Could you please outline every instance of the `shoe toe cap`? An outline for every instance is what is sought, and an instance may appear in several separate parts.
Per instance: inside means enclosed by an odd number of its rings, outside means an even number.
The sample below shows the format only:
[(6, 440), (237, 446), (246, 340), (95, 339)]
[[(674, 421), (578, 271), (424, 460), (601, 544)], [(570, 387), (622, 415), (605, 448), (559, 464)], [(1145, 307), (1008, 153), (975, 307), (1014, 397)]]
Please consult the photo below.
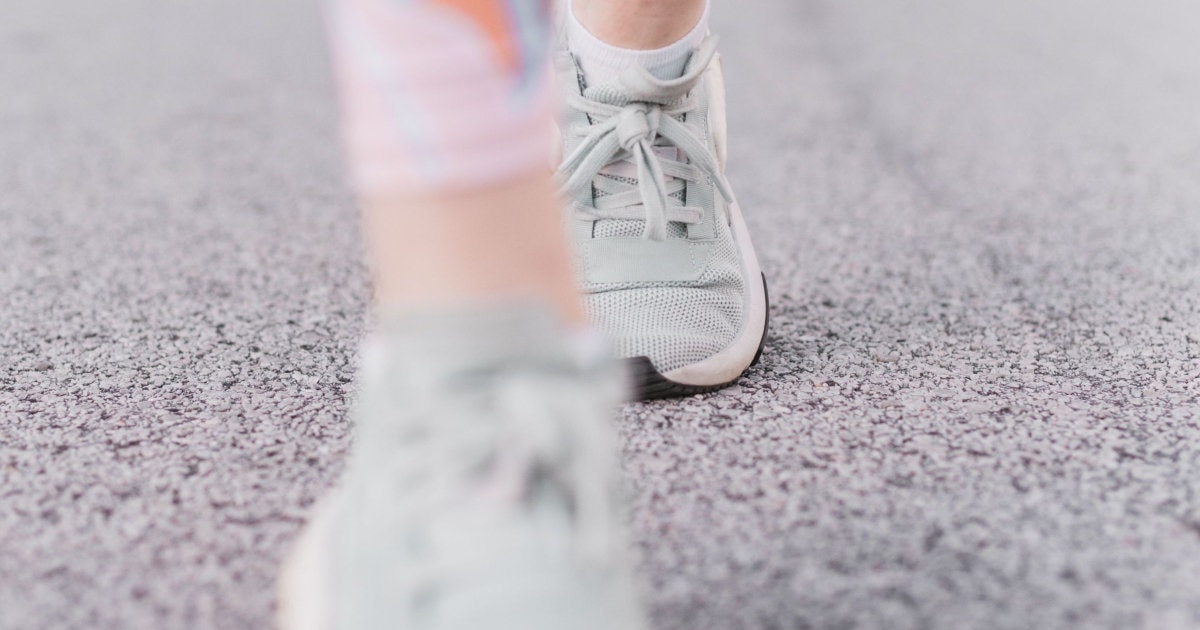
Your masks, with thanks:
[(735, 336), (741, 317), (741, 303), (722, 292), (699, 288), (643, 288), (598, 292), (587, 296), (587, 305), (594, 324), (611, 339), (616, 355), (622, 358), (647, 357), (658, 371), (663, 373), (702, 361), (726, 348)]

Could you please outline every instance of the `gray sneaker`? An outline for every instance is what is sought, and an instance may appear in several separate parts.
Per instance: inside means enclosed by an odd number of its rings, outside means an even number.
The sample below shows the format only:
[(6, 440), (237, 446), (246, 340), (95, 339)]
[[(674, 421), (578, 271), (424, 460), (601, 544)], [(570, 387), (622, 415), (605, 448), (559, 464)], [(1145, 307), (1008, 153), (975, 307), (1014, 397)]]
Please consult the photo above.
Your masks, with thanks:
[(712, 35), (691, 56), (681, 78), (661, 80), (639, 67), (626, 72), (610, 83), (588, 87), (573, 57), (564, 51), (558, 67), (567, 105), (560, 176), (570, 203), (568, 219), (587, 305), (594, 324), (612, 339), (617, 355), (632, 362), (642, 398), (688, 395), (716, 390), (737, 380), (760, 357), (767, 329), (768, 308), (765, 282), (739, 207), (724, 175), (726, 138), (724, 82)]
[(407, 630), (636, 630), (643, 627), (623, 527), (615, 443), (609, 423), (625, 391), (625, 377), (613, 361), (581, 366), (551, 323), (525, 313), (411, 323), (382, 337), (388, 342), (365, 362), (354, 449), (340, 490), (316, 512), (286, 564), (280, 580), (278, 624), (283, 630), (306, 630), (403, 628)]

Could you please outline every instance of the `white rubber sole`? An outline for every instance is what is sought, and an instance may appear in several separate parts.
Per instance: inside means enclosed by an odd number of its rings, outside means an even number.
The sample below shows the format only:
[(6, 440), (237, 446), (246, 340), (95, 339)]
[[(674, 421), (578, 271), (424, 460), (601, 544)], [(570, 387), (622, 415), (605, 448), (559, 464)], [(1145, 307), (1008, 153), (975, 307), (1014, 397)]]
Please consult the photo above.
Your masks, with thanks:
[(277, 585), (277, 602), (275, 626), (278, 630), (329, 630), (333, 623), (333, 615), (331, 597), (333, 586), (330, 580), (330, 569), (329, 546), (324, 543), (330, 539), (333, 513), (328, 499), (315, 510), (291, 549), (283, 565)]
[[(762, 347), (768, 319), (766, 289), (762, 281), (763, 274), (739, 205), (734, 199), (729, 205), (729, 226), (741, 256), (742, 271), (746, 286), (743, 318), (741, 328), (726, 348), (699, 362), (671, 370), (660, 376), (680, 386), (695, 388), (713, 388), (730, 383), (740, 377), (756, 360)], [(721, 59), (718, 55), (713, 61), (708, 74), (711, 103), (709, 115), (715, 152), (723, 174), (727, 158), (727, 141), (726, 98)]]

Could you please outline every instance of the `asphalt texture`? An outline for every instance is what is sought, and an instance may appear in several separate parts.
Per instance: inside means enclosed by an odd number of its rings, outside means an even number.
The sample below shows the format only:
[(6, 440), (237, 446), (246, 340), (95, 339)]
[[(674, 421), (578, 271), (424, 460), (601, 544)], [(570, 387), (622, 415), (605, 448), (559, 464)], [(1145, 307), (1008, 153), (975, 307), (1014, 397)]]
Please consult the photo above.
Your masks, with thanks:
[[(716, 4), (731, 93), (731, 177), (751, 223), (773, 294), (773, 324), (763, 361), (737, 385), (716, 395), (628, 406), (619, 425), (655, 628), (850, 629), (1200, 628), (1200, 7), (1182, 0), (765, 1)], [(277, 564), (311, 504), (337, 477), (350, 439), (347, 415), (368, 294), (354, 207), (341, 180), (332, 87), (317, 7), (289, 1), (7, 0), (0, 23), (0, 620), (1, 628), (260, 628), (269, 625)]]

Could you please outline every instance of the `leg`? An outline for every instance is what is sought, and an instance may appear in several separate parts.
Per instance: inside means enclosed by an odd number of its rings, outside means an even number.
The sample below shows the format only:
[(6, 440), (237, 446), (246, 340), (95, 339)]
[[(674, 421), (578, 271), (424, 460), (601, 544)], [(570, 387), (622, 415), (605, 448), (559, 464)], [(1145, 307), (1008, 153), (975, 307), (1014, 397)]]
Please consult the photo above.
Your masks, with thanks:
[(613, 46), (630, 49), (647, 50), (665, 47), (683, 38), (697, 23), (706, 10), (706, 0), (573, 0), (573, 9), (576, 17), (596, 37)]
[(517, 301), (541, 303), (550, 306), (568, 326), (584, 328), (584, 317), (562, 229), (560, 203), (542, 163), (539, 170), (502, 183), (460, 192), (418, 195), (379, 195), (364, 199), (364, 229), (374, 275), (375, 295), (379, 310), (390, 313), (449, 309)]
[(309, 524), (280, 578), (280, 625), (287, 630), (342, 628), (525, 628), (636, 629), (642, 626), (616, 508), (618, 477), (610, 421), (625, 388), (622, 372), (587, 343), (558, 201), (549, 173), (552, 92), (544, 61), (549, 36), (546, 5), (540, 0), (337, 0), (330, 17), (352, 171), (364, 210), (364, 229), (376, 285), (377, 328), (365, 345), (353, 449), (339, 488)]
[(553, 98), (544, 70), (545, 48), (551, 38), (545, 8), (539, 0), (461, 2), (453, 0), (340, 0), (330, 15), (342, 93), (345, 135), (364, 212), (364, 225), (380, 308), (387, 312), (425, 310), (518, 299), (539, 300), (554, 308), (564, 320), (578, 324), (582, 318), (566, 244), (562, 235), (560, 208), (546, 164)]

